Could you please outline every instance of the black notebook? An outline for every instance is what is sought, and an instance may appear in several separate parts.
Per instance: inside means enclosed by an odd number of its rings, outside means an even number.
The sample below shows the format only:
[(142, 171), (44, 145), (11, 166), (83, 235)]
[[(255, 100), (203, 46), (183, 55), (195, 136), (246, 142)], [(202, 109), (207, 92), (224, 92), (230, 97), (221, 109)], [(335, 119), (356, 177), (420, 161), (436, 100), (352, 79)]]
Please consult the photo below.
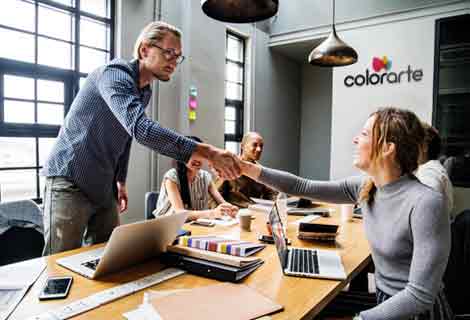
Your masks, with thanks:
[(167, 252), (161, 256), (161, 261), (165, 264), (185, 270), (190, 273), (222, 281), (237, 282), (241, 280), (254, 271), (263, 264), (262, 259), (243, 267), (236, 267), (192, 257)]

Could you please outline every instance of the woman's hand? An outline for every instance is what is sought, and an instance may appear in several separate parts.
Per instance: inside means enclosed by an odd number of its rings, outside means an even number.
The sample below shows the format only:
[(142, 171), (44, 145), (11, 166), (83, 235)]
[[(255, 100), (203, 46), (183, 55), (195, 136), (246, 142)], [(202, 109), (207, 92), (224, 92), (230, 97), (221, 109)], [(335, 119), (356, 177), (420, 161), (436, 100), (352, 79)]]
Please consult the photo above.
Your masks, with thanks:
[(240, 164), (241, 174), (249, 177), (257, 181), (261, 173), (261, 166), (247, 161), (240, 161)]
[(214, 215), (213, 218), (220, 218), (224, 216), (226, 216), (235, 217), (238, 211), (238, 207), (232, 205), (229, 203), (225, 202), (220, 204), (213, 210)]

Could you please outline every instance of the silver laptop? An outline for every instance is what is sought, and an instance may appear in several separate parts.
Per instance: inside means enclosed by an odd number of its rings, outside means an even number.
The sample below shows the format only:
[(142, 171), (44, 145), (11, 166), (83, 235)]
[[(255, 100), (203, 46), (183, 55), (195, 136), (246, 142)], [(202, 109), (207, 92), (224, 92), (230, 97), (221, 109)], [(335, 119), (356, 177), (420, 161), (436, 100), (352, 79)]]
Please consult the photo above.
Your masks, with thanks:
[(346, 279), (345, 271), (338, 252), (330, 250), (323, 250), (317, 249), (288, 247), (286, 243), (286, 238), (279, 213), (279, 207), (276, 201), (273, 206), (269, 215), (269, 221), (271, 225), (273, 237), (283, 271), (285, 275), (303, 277), (322, 278), (340, 280)]
[(105, 247), (58, 259), (57, 264), (92, 279), (110, 273), (115, 272), (153, 257), (165, 251), (167, 246), (175, 240), (178, 231), (184, 223), (187, 217), (187, 212), (183, 211), (171, 215), (161, 216), (151, 220), (118, 226), (113, 231)]

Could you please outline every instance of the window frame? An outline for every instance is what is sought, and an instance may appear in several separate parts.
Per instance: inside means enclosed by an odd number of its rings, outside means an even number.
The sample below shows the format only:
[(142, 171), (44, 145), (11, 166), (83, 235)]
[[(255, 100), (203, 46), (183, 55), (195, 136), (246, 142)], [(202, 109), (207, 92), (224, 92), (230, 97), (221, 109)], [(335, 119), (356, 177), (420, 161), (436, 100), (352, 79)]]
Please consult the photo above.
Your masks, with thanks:
[[(224, 109), (227, 107), (232, 107), (236, 109), (235, 116), (235, 134), (227, 134), (225, 131), (225, 121), (228, 119), (225, 119), (225, 112), (224, 115), (224, 145), (226, 146), (227, 142), (232, 142), (239, 143), (242, 141), (244, 130), (244, 109), (245, 105), (246, 75), (246, 41), (247, 39), (241, 36), (230, 30), (226, 30), (226, 44), (225, 65), (230, 62), (236, 64), (242, 68), (242, 82), (236, 82), (227, 80), (227, 74), (225, 75), (224, 84), (226, 89), (226, 82), (235, 83), (241, 86), (241, 100), (228, 99), (226, 90), (225, 92), (225, 102)], [(234, 38), (242, 43), (242, 62), (234, 60), (228, 58), (228, 38), (230, 37)]]
[[(39, 157), (39, 138), (57, 138), (61, 126), (57, 125), (34, 123), (4, 123), (5, 111), (4, 76), (9, 75), (34, 78), (34, 99), (23, 100), (34, 103), (34, 118), (36, 123), (38, 115), (38, 103), (49, 103), (37, 99), (37, 80), (44, 80), (58, 81), (64, 83), (64, 119), (68, 112), (75, 96), (79, 92), (80, 80), (89, 74), (80, 71), (80, 48), (87, 48), (109, 53), (109, 60), (114, 59), (115, 49), (115, 0), (107, 0), (107, 11), (110, 17), (103, 17), (79, 10), (80, 6), (80, 0), (74, 0), (74, 6), (69, 6), (48, 0), (31, 0), (35, 7), (35, 27), (34, 32), (0, 24), (2, 29), (25, 33), (34, 36), (34, 63), (27, 62), (0, 57), (0, 138), (35, 138), (35, 166), (15, 167), (0, 167), (0, 172), (22, 170), (36, 170), (36, 196), (31, 200), (42, 203), (41, 195), (40, 172), (42, 168)], [(41, 4), (67, 12), (71, 15), (73, 27), (70, 41), (57, 38), (38, 33), (38, 11)], [(38, 64), (38, 46), (39, 38), (43, 38), (68, 43), (74, 46), (70, 57), (73, 62), (73, 69), (64, 69)], [(105, 24), (109, 29), (109, 35), (107, 49), (98, 48), (80, 43), (80, 22), (82, 17), (97, 22)], [(12, 101), (23, 101), (22, 99), (6, 98)]]

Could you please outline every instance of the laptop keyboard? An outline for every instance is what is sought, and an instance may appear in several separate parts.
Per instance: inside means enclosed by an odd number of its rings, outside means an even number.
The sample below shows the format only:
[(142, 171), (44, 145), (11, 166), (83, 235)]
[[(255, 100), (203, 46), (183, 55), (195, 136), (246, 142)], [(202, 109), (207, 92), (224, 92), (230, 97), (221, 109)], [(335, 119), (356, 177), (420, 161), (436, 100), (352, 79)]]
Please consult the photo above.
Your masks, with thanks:
[(98, 264), (100, 260), (100, 258), (97, 258), (97, 259), (85, 262), (86, 263), (82, 263), (82, 265), (90, 269), (95, 270), (96, 270)]
[(317, 252), (318, 251), (309, 249), (308, 250), (295, 248), (290, 248), (291, 255), (290, 256), (290, 271), (295, 272), (302, 273), (319, 274), (319, 266)]

